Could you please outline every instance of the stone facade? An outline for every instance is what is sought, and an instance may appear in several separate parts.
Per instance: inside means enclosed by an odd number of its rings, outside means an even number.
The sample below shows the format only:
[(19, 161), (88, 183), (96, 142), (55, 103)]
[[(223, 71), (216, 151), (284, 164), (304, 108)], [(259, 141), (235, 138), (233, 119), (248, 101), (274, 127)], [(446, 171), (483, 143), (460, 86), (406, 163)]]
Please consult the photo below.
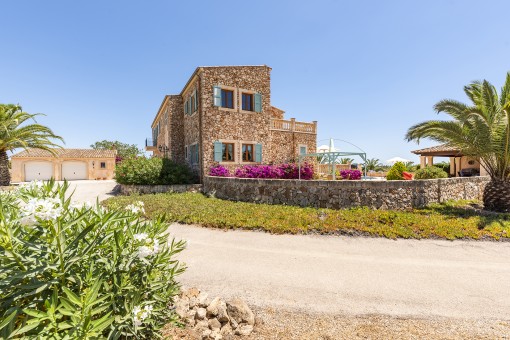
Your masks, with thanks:
[[(158, 156), (167, 156), (177, 161), (185, 161), (202, 177), (207, 174), (209, 168), (215, 164), (215, 142), (234, 144), (234, 160), (218, 162), (231, 169), (247, 164), (256, 164), (256, 162), (242, 162), (242, 144), (258, 145), (262, 151), (260, 163), (265, 164), (295, 161), (301, 149), (305, 149), (309, 152), (316, 152), (316, 140), (317, 122), (306, 123), (283, 119), (284, 111), (271, 106), (270, 76), (271, 68), (267, 66), (224, 66), (222, 67), (198, 67), (185, 86), (180, 95), (172, 95), (166, 96), (152, 124), (154, 143), (147, 146), (147, 150), (152, 151)], [(216, 87), (233, 92), (233, 108), (226, 108), (214, 103), (214, 87)], [(257, 95), (261, 100), (260, 112), (242, 110), (242, 94)], [(169, 151), (160, 151), (166, 147)]]
[(223, 199), (260, 203), (316, 207), (337, 209), (359, 207), (388, 210), (403, 210), (423, 207), (432, 203), (443, 202), (447, 200), (472, 199), (482, 200), (484, 186), (490, 181), (489, 177), (471, 177), (405, 181), (320, 181), (314, 180), (306, 181), (292, 180), (250, 179), (215, 177), (205, 176), (204, 181), (204, 193)]

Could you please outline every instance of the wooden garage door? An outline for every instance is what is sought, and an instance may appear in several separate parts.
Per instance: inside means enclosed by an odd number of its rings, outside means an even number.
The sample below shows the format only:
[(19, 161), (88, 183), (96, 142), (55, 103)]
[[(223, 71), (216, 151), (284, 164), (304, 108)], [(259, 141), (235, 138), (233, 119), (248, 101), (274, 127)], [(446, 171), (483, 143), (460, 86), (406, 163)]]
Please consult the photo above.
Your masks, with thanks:
[(42, 180), (50, 180), (53, 176), (53, 165), (51, 162), (37, 161), (34, 161), (25, 163), (25, 181)]
[(85, 162), (75, 161), (66, 161), (62, 163), (62, 179), (71, 180), (83, 180), (88, 179), (87, 172), (87, 166)]

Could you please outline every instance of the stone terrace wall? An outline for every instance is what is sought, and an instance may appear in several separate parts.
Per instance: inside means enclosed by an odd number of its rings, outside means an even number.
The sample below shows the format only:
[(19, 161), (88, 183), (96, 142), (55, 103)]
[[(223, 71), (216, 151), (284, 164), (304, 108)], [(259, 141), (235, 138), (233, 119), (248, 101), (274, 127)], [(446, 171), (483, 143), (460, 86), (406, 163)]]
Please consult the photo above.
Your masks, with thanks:
[(118, 190), (119, 194), (123, 195), (140, 194), (150, 194), (171, 192), (175, 193), (192, 192), (202, 192), (202, 185), (200, 184), (169, 185), (128, 185), (120, 184)]
[(213, 194), (218, 198), (259, 203), (280, 204), (338, 209), (364, 206), (374, 209), (400, 210), (423, 207), (431, 203), (442, 202), (448, 200), (471, 199), (482, 199), (483, 191), (489, 181), (489, 177), (476, 177), (405, 181), (316, 181), (249, 179), (215, 177), (205, 176), (204, 181), (204, 193)]

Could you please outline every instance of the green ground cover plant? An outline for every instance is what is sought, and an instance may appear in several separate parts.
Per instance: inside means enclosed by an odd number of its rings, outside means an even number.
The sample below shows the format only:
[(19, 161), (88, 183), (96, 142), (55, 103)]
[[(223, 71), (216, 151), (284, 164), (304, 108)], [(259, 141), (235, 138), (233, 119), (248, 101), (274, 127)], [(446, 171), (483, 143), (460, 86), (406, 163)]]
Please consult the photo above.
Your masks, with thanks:
[(160, 337), (159, 330), (167, 323), (177, 323), (177, 317), (168, 305), (179, 291), (179, 286), (175, 279), (185, 268), (173, 257), (185, 248), (184, 242), (168, 241), (167, 224), (160, 217), (150, 220), (142, 219), (143, 203), (134, 201), (118, 209), (108, 209), (98, 204), (88, 205), (72, 203), (70, 197), (66, 198), (67, 183), (62, 184), (35, 182), (18, 189), (9, 191), (0, 191), (0, 338), (47, 339), (152, 339)]
[(482, 214), (473, 208), (474, 202), (464, 201), (432, 205), (427, 208), (410, 211), (386, 211), (361, 208), (342, 210), (307, 208), (279, 205), (270, 205), (228, 201), (209, 197), (196, 193), (185, 193), (181, 194), (162, 194), (135, 196), (121, 196), (110, 199), (104, 202), (107, 207), (120, 209), (139, 200), (145, 203), (145, 217), (154, 218), (164, 214), (168, 220), (188, 224), (196, 224), (208, 227), (226, 229), (242, 229), (261, 230), (273, 233), (305, 234), (309, 233), (366, 235), (393, 238), (414, 238), (473, 239), (508, 239), (510, 235), (510, 214), (498, 214), (492, 213)]

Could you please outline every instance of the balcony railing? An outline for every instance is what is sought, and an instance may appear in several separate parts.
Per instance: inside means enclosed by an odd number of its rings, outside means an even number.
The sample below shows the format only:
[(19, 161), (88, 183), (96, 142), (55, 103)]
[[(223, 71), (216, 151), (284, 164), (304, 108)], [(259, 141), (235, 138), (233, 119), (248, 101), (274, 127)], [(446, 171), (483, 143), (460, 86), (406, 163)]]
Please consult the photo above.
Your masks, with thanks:
[(295, 121), (296, 120), (293, 118), (289, 119), (291, 120), (274, 119), (271, 120), (271, 130), (277, 130), (295, 132), (307, 133), (316, 134), (317, 128), (317, 122), (315, 121), (311, 123), (299, 122)]
[(145, 146), (147, 150), (156, 148), (157, 146), (157, 141), (152, 139), (146, 139), (145, 144)]

